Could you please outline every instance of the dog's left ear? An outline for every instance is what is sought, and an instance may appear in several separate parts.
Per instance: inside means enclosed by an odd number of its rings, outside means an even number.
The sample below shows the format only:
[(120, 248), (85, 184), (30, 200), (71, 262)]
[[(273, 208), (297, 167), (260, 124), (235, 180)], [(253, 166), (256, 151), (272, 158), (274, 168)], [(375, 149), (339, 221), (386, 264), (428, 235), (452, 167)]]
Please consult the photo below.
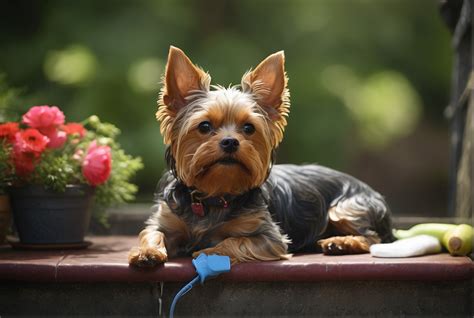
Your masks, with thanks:
[(287, 123), (286, 117), (288, 117), (290, 105), (290, 95), (287, 86), (288, 79), (284, 67), (285, 58), (283, 50), (269, 56), (256, 67), (255, 70), (247, 72), (243, 77), (241, 83), (243, 91), (251, 93), (254, 97), (259, 106), (263, 108), (274, 125), (272, 125), (272, 141), (273, 147), (277, 147), (283, 137), (284, 129)]
[(285, 60), (284, 52), (280, 51), (269, 56), (258, 65), (255, 69), (244, 74), (241, 84), (244, 91), (251, 92), (255, 97), (257, 102), (267, 113), (270, 118), (274, 121), (279, 121), (289, 114), (289, 92), (287, 88), (287, 83), (288, 79), (286, 75), (284, 66)]

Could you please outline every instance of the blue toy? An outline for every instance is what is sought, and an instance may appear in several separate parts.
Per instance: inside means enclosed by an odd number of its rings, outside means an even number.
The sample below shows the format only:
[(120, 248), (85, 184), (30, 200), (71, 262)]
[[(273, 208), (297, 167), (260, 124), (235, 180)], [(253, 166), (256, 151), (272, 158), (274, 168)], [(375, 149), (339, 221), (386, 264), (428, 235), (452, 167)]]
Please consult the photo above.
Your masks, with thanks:
[(194, 266), (198, 275), (180, 290), (176, 295), (173, 300), (170, 308), (170, 312), (169, 317), (173, 318), (175, 307), (178, 300), (180, 298), (192, 289), (199, 281), (203, 284), (206, 279), (210, 278), (215, 277), (222, 273), (229, 272), (231, 267), (230, 263), (230, 259), (228, 256), (212, 255), (200, 254), (197, 258), (192, 260)]

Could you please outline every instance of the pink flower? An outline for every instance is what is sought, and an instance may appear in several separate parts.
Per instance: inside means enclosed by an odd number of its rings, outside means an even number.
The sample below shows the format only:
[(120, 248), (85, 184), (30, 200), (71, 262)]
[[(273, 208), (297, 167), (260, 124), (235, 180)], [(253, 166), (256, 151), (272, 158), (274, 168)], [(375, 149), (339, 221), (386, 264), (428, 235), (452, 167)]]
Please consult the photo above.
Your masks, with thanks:
[(98, 146), (95, 140), (89, 146), (87, 153), (82, 164), (82, 170), (83, 174), (86, 179), (92, 186), (96, 186), (105, 183), (108, 179), (110, 175), (112, 162), (111, 155), (111, 151), (110, 147), (106, 146)]
[(59, 148), (63, 146), (67, 139), (67, 135), (66, 132), (58, 130), (56, 130), (46, 136), (49, 138), (49, 142), (47, 146), (47, 147), (51, 149), (55, 149)]
[(64, 114), (58, 107), (54, 106), (51, 107), (46, 105), (44, 106), (35, 106), (31, 107), (29, 111), (23, 116), (23, 122), (33, 128), (37, 129), (42, 133), (46, 135), (50, 135), (56, 130), (58, 126), (64, 124), (65, 118)]
[(15, 134), (14, 149), (15, 152), (29, 153), (34, 155), (34, 157), (39, 157), (46, 147), (49, 142), (49, 138), (40, 133), (37, 129), (30, 128), (20, 131)]

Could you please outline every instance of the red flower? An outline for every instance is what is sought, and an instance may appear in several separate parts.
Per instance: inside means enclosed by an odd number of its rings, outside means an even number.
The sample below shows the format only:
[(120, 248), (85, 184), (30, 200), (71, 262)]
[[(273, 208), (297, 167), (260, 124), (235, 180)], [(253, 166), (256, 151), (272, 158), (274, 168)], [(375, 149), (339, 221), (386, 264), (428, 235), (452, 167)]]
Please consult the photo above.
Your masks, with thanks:
[(82, 124), (72, 122), (61, 126), (61, 128), (60, 129), (65, 132), (66, 132), (67, 135), (77, 135), (82, 138), (83, 137), (84, 137), (87, 131), (83, 126)]
[(110, 175), (112, 162), (111, 155), (111, 151), (110, 147), (106, 146), (99, 146), (94, 140), (90, 145), (82, 165), (82, 170), (83, 174), (86, 179), (92, 186), (96, 186), (105, 183), (108, 179)]
[(46, 147), (49, 142), (49, 138), (41, 134), (37, 129), (30, 128), (25, 130), (17, 132), (15, 135), (14, 149), (16, 152), (29, 153), (33, 154), (35, 157), (39, 157)]
[(15, 122), (6, 122), (8, 123), (0, 124), (0, 139), (4, 139), (11, 143), (13, 143), (15, 139), (15, 135), (19, 130), (19, 124)]
[(37, 129), (30, 128), (22, 131), (18, 131), (15, 135), (15, 139), (13, 144), (12, 159), (15, 167), (15, 171), (18, 176), (24, 177), (32, 173), (35, 167), (35, 165), (42, 152), (46, 149), (46, 147), (49, 142), (49, 138), (41, 134)]
[(50, 107), (51, 106), (33, 106), (23, 117), (23, 122), (33, 128), (35, 128), (45, 135), (49, 135), (53, 133), (60, 125), (64, 124), (65, 118), (64, 114), (58, 107), (54, 106)]
[(36, 162), (37, 159), (35, 154), (31, 152), (23, 152), (19, 149), (14, 147), (12, 154), (13, 163), (14, 165), (16, 174), (21, 177), (25, 177), (32, 173), (34, 170)]

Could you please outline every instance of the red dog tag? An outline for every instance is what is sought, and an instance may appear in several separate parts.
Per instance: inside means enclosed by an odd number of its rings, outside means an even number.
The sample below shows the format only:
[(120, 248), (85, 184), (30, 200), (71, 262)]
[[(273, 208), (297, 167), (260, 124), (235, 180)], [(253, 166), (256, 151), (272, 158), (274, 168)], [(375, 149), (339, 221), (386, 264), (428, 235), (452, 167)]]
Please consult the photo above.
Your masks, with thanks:
[(192, 203), (191, 206), (193, 213), (198, 216), (203, 217), (204, 215), (204, 207), (202, 203), (198, 202), (196, 203)]

